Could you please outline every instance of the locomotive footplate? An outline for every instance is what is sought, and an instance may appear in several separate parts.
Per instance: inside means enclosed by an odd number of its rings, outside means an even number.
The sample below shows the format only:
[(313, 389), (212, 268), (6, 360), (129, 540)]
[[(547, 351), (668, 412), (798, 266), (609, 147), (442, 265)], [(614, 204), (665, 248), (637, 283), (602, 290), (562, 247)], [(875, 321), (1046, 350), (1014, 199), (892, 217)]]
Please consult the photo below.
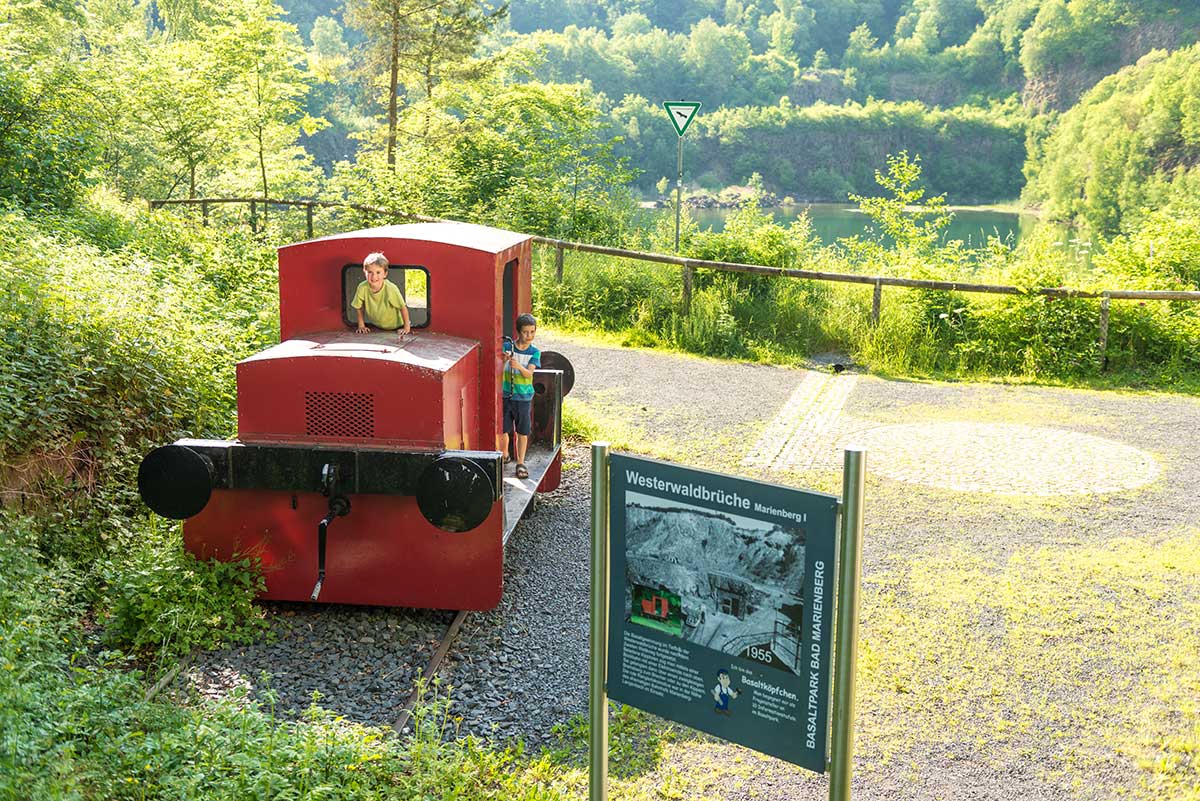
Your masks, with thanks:
[[(503, 540), (505, 544), (522, 518), (534, 508), (537, 493), (544, 490), (543, 483), (557, 485), (560, 462), (556, 457), (560, 454), (560, 447), (533, 442), (529, 445), (525, 463), (529, 472), (529, 479), (520, 479), (512, 475), (505, 475), (503, 479), (503, 487), (505, 518)], [(512, 465), (509, 463), (507, 472), (512, 472)]]

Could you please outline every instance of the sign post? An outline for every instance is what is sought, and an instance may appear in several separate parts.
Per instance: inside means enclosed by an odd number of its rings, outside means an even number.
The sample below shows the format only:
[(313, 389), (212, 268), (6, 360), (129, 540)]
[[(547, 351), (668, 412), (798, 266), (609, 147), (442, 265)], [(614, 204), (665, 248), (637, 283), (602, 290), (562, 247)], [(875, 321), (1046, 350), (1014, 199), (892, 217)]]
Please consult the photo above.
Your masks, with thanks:
[(608, 697), (830, 777), (829, 801), (850, 801), (850, 791), (865, 462), (865, 450), (850, 447), (845, 454), (842, 498), (609, 451), (608, 442), (593, 442), (592, 455), (590, 766), (589, 801), (605, 801), (607, 788)]
[(862, 541), (865, 461), (865, 450), (851, 446), (844, 453), (842, 512), (840, 539), (837, 626), (836, 634), (837, 650), (834, 678), (829, 801), (850, 801), (853, 746), (854, 705), (858, 631), (861, 546)]
[(590, 649), (589, 744), (590, 760), (589, 783), (589, 801), (605, 801), (607, 796), (608, 730), (606, 672), (609, 556), (609, 444), (605, 442), (592, 442), (591, 574)]
[[(681, 201), (683, 170), (683, 153), (682, 138), (702, 104), (697, 101), (683, 101), (671, 102), (664, 102), (664, 106), (678, 135), (678, 166), (676, 187), (675, 232), (675, 253), (679, 251), (681, 213)], [(689, 311), (692, 285), (692, 268), (685, 266), (683, 274), (683, 310), (685, 314)]]

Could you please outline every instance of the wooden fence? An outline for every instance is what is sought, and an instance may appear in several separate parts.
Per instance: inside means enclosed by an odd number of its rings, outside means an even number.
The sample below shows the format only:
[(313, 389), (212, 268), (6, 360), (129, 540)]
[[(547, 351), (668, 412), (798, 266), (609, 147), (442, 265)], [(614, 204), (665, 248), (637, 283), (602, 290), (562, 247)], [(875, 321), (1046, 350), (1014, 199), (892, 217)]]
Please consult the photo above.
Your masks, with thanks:
[[(865, 284), (873, 286), (872, 324), (879, 324), (883, 286), (971, 293), (1020, 295), (1038, 295), (1068, 299), (1100, 299), (1097, 347), (1101, 362), (1106, 365), (1110, 306), (1112, 300), (1137, 300), (1200, 301), (1200, 291), (1132, 290), (1084, 290), (1061, 287), (1024, 289), (1012, 286), (824, 272), (694, 259), (671, 255), (628, 250), (535, 236), (533, 242), (555, 248), (556, 281), (562, 283), (566, 250), (682, 267), (684, 313), (690, 308), (693, 272), (698, 268), (729, 272), (823, 281)], [(208, 222), (210, 204), (250, 204), (250, 227), (257, 232), (257, 213), (260, 206), (264, 212), (271, 206), (298, 206), (306, 209), (306, 230), (309, 237), (313, 236), (313, 208), (347, 209), (364, 213), (424, 222), (453, 222), (442, 219), (349, 202), (260, 198), (200, 198), (184, 199), (149, 200), (150, 209), (155, 209), (168, 205), (199, 205), (206, 226)]]

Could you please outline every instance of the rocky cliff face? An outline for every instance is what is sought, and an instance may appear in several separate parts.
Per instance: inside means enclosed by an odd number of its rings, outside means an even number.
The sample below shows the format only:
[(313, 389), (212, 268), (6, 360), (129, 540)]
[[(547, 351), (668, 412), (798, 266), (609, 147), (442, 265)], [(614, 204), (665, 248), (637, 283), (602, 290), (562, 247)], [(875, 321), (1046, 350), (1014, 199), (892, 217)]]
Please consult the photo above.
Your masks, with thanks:
[(1173, 50), (1192, 43), (1197, 39), (1197, 30), (1163, 21), (1155, 21), (1141, 24), (1123, 33), (1111, 58), (1096, 66), (1090, 66), (1081, 62), (1068, 62), (1049, 69), (1039, 75), (1027, 76), (1021, 99), (1026, 107), (1037, 112), (1066, 110), (1077, 103), (1081, 96), (1101, 80), (1123, 67), (1134, 63), (1153, 49)]
[[(680, 565), (681, 573), (708, 572), (736, 575), (791, 587), (802, 587), (804, 566), (802, 535), (798, 531), (776, 527), (768, 530), (742, 528), (731, 518), (715, 513), (674, 508), (661, 509), (632, 505), (626, 511), (627, 549), (632, 562), (642, 556)], [(683, 587), (683, 591), (695, 591), (699, 588)]]

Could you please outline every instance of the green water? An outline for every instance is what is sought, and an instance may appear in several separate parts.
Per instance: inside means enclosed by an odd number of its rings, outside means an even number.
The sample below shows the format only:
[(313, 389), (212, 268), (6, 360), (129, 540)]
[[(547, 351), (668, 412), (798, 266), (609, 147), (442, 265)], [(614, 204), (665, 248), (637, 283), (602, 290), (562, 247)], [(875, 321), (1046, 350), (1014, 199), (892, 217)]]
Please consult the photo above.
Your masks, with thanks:
[[(1015, 244), (1043, 223), (1034, 216), (990, 210), (961, 209), (954, 211), (952, 221), (944, 233), (944, 241), (961, 240), (968, 249), (985, 246), (990, 236), (1010, 244)], [(857, 235), (866, 238), (876, 238), (872, 230), (873, 222), (855, 206), (843, 204), (813, 204), (767, 210), (778, 222), (786, 225), (804, 211), (809, 212), (814, 232), (824, 244), (831, 244), (839, 239)], [(689, 211), (701, 229), (721, 231), (732, 209), (694, 209)], [(1064, 242), (1069, 236), (1064, 227), (1063, 236)]]

